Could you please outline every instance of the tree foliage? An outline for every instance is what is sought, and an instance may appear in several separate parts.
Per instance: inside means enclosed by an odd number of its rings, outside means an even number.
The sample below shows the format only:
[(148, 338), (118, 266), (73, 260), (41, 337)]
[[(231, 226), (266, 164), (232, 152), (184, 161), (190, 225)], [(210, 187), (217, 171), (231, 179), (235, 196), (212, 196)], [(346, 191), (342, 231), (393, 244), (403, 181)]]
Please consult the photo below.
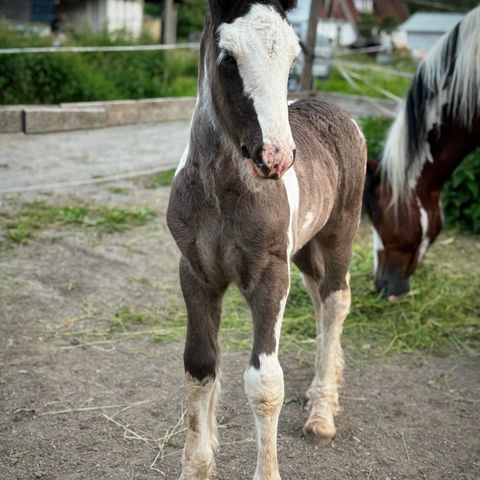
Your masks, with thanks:
[(194, 33), (202, 32), (205, 16), (205, 0), (184, 0), (178, 7), (178, 36), (181, 38), (187, 38), (189, 34)]

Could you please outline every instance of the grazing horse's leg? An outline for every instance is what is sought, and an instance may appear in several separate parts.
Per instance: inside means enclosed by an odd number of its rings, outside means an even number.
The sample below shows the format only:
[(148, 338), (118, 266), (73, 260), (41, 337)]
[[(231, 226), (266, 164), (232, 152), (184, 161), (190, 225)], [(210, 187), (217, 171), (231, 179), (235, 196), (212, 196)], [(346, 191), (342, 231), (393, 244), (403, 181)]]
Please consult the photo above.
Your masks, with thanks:
[(180, 265), (180, 275), (181, 285), (187, 308), (188, 316), (188, 324), (184, 360), (186, 374), (187, 392), (188, 427), (183, 459), (182, 480), (207, 480), (213, 471), (214, 463), (214, 453), (217, 447), (216, 404), (219, 390), (218, 353), (217, 337), (221, 313), (221, 302), (225, 288), (214, 291), (209, 291), (192, 270), (186, 259), (182, 258)]
[(278, 349), (281, 324), (289, 288), (288, 265), (277, 259), (272, 259), (271, 263), (263, 272), (259, 282), (250, 289), (253, 293), (246, 296), (252, 311), (254, 327), (254, 342), (250, 364), (244, 374), (245, 391), (254, 414), (257, 433), (257, 442), (258, 454), (256, 472), (253, 480), (280, 480), (277, 459), (277, 449), (276, 445), (278, 420), (284, 397), (283, 371), (278, 360)]

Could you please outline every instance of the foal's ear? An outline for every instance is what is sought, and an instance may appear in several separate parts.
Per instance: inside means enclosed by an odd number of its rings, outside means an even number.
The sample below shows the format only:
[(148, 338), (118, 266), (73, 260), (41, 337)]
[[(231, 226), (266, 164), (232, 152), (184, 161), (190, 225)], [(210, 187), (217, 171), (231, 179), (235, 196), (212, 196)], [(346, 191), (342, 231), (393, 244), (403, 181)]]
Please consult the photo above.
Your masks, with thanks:
[(280, 0), (280, 2), (282, 6), (285, 11), (291, 10), (297, 7), (298, 0)]

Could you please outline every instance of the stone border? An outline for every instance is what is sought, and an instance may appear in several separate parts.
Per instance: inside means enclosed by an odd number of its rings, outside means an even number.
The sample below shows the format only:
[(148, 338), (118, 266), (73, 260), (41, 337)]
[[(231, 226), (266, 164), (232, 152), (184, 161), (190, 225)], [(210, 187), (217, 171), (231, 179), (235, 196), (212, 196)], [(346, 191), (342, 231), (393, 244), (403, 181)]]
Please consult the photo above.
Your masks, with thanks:
[[(180, 120), (190, 120), (196, 101), (195, 97), (180, 97), (178, 98), (166, 98), (101, 102), (65, 103), (55, 106), (12, 106), (0, 107), (0, 133), (46, 133), (98, 128), (141, 123), (153, 123)], [(393, 101), (324, 92), (302, 92), (291, 96), (292, 100), (307, 97), (317, 97), (339, 106), (355, 116), (393, 116), (397, 105)]]

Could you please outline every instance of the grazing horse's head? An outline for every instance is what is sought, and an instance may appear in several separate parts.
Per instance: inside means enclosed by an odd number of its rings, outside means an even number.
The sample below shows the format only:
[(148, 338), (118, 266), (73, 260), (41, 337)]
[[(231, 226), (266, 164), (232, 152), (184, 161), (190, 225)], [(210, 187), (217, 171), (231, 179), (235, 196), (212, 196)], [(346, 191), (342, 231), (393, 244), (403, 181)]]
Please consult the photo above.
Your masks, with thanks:
[(295, 147), (289, 123), (287, 99), (287, 86), (290, 67), (300, 51), (299, 40), (286, 19), (285, 11), (295, 6), (296, 1), (280, 0), (263, 1), (241, 0), (210, 0), (210, 16), (203, 36), (203, 49), (204, 59), (201, 89), (211, 96), (211, 107), (222, 126), (226, 139), (234, 149), (243, 168), (256, 178), (279, 179), (293, 163), (295, 158)]
[(378, 163), (373, 161), (368, 162), (364, 201), (365, 207), (373, 225), (373, 245), (375, 285), (376, 290), (385, 294), (390, 300), (410, 290), (409, 279), (414, 272), (430, 244), (435, 240), (442, 227), (442, 221), (439, 200), (439, 193), (432, 196), (425, 196), (429, 202), (422, 201), (416, 191), (406, 200), (394, 206), (391, 205), (392, 192), (388, 182), (384, 181), (378, 170)]

